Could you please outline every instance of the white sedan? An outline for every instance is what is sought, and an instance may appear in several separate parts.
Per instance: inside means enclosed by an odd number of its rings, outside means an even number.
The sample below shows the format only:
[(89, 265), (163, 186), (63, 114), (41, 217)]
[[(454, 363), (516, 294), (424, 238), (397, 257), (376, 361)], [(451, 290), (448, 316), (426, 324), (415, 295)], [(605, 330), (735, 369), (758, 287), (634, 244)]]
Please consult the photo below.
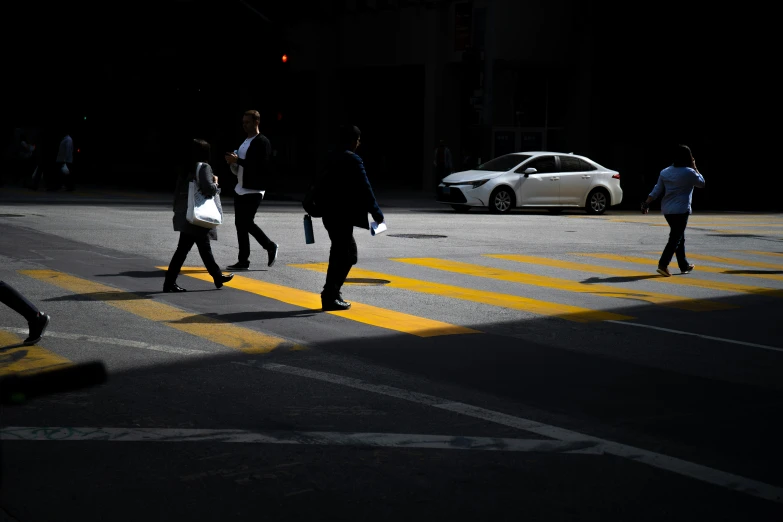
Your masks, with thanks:
[(583, 156), (564, 153), (537, 151), (507, 154), (480, 165), (476, 169), (454, 173), (443, 178), (437, 189), (437, 202), (451, 205), (458, 212), (466, 212), (472, 207), (487, 207), (492, 213), (507, 213), (513, 208), (547, 208), (554, 212), (567, 208), (583, 208), (590, 214), (602, 214), (610, 207), (621, 203), (623, 194), (620, 184), (620, 172), (608, 169)]

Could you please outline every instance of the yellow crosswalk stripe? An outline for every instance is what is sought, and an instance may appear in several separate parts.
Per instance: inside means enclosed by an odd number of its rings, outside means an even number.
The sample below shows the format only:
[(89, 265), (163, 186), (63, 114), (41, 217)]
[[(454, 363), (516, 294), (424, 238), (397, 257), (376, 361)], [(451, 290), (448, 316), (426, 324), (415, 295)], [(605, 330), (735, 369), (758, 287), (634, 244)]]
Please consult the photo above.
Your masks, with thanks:
[(783, 252), (775, 252), (753, 251), (748, 251), (739, 250), (734, 252), (749, 254), (754, 255), (768, 256), (775, 257), (779, 257), (783, 258)]
[(746, 260), (736, 258), (687, 253), (687, 256), (694, 259), (721, 264), (726, 264), (745, 267), (750, 267), (777, 270), (783, 270), (783, 265)]
[(119, 309), (178, 330), (248, 354), (260, 354), (283, 348), (298, 349), (302, 347), (281, 338), (220, 321), (203, 315), (198, 315), (164, 303), (153, 301), (142, 296), (53, 270), (22, 270), (20, 273), (75, 293), (82, 294), (92, 299), (100, 301)]
[[(712, 288), (711, 286), (704, 286), (701, 279), (665, 278), (655, 273), (630, 270), (599, 265), (585, 264), (533, 256), (517, 255), (485, 255), (488, 257), (509, 260), (517, 262), (548, 265), (554, 267), (580, 271), (591, 272), (620, 277), (631, 277), (646, 278), (656, 282), (678, 285), (707, 287)], [(701, 265), (698, 268), (699, 272), (716, 273), (721, 273), (754, 277), (765, 279), (783, 281), (783, 276), (770, 274), (735, 273), (729, 270)], [(656, 260), (647, 260), (646, 264), (655, 266)]]
[[(432, 337), (436, 336), (481, 333), (477, 330), (372, 306), (352, 301), (352, 306), (350, 310), (335, 312), (325, 312), (348, 319), (370, 325), (423, 337)], [(310, 292), (235, 275), (229, 287), (308, 309), (321, 310), (320, 294)], [(181, 274), (201, 280), (212, 282), (212, 277), (202, 268), (183, 268)], [(157, 267), (165, 271), (167, 267)]]
[[(408, 278), (361, 269), (354, 267), (351, 271), (351, 275), (360, 278), (375, 278), (389, 280), (388, 287), (464, 300), (490, 305), (525, 311), (541, 315), (557, 317), (576, 322), (584, 323), (597, 321), (634, 319), (633, 317), (607, 312), (537, 300), (524, 297), (466, 288)], [(327, 263), (317, 263), (313, 264), (293, 264), (289, 266), (325, 273), (327, 268)]]
[(543, 287), (573, 292), (584, 293), (607, 297), (637, 300), (692, 311), (711, 311), (725, 309), (721, 303), (638, 290), (631, 290), (613, 287), (608, 285), (575, 282), (569, 280), (523, 273), (479, 265), (433, 258), (395, 258), (391, 260), (455, 273)]
[[(662, 277), (654, 279), (655, 281), (670, 284), (686, 285), (731, 292), (753, 294), (761, 294), (776, 297), (783, 297), (783, 290), (765, 287), (760, 287), (740, 284), (686, 277), (679, 277), (673, 278)], [(617, 261), (636, 264), (641, 264), (645, 265), (649, 268), (654, 269), (657, 264), (657, 259), (651, 259), (622, 255), (602, 253), (570, 253), (572, 255)], [(687, 257), (693, 257), (689, 253)], [(696, 270), (700, 270), (698, 266)]]
[[(27, 374), (52, 369), (60, 366), (72, 364), (70, 360), (37, 345), (32, 345), (0, 350), (0, 377), (16, 373)], [(0, 330), (0, 346), (8, 346), (22, 344), (22, 339), (8, 331)]]

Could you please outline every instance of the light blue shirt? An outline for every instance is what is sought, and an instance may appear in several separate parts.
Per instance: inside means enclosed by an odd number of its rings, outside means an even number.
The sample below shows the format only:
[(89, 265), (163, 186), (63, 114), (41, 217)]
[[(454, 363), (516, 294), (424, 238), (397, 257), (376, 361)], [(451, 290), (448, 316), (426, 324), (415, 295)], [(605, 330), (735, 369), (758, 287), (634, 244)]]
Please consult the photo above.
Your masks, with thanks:
[(653, 200), (658, 198), (665, 191), (661, 206), (662, 214), (692, 214), (691, 206), (693, 187), (703, 188), (706, 184), (703, 176), (690, 167), (679, 167), (669, 166), (661, 171), (657, 182), (649, 196)]

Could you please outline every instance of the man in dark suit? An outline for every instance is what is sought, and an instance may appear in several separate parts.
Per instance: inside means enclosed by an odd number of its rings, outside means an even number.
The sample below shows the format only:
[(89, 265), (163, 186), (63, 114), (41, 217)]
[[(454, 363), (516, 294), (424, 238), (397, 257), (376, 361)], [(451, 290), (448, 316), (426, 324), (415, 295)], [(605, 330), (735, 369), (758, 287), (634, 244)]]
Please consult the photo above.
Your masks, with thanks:
[(268, 252), (268, 266), (272, 267), (277, 257), (278, 245), (269, 239), (263, 231), (254, 221), (255, 217), (269, 181), (271, 148), (270, 141), (259, 132), (260, 112), (248, 109), (243, 116), (242, 125), (247, 137), (236, 152), (225, 154), (226, 161), (239, 180), (235, 188), (234, 208), (235, 212), (235, 223), (238, 241), (238, 262), (227, 267), (230, 270), (248, 270), (250, 262), (250, 234)]
[(355, 154), (360, 142), (360, 130), (354, 125), (345, 125), (338, 129), (335, 146), (328, 160), (326, 169), (318, 183), (318, 201), (323, 213), (323, 223), (328, 232), (331, 244), (326, 280), (321, 296), (322, 307), (323, 311), (349, 310), (351, 304), (343, 300), (340, 291), (352, 267), (358, 260), (357, 246), (353, 234), (353, 228), (358, 227), (369, 230), (368, 212), (378, 224), (384, 222), (384, 216), (378, 205), (364, 167), (362, 158)]

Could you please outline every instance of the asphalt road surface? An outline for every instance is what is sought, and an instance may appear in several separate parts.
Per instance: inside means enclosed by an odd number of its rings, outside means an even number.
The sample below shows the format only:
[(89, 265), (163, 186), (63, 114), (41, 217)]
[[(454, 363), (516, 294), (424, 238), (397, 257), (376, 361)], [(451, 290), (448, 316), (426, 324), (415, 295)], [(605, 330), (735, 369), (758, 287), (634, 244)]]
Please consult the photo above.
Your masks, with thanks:
[[(300, 205), (266, 201), (255, 220), (280, 247), (277, 263), (268, 268), (266, 253), (254, 242), (251, 268), (216, 290), (194, 247), (178, 280), (188, 293), (162, 294), (163, 275), (176, 245), (168, 196), (83, 190), (72, 193), (34, 193), (5, 188), (0, 195), (0, 276), (52, 317), (48, 331), (36, 346), (20, 346), (28, 331), (25, 321), (7, 307), (0, 308), (0, 378), (66, 368), (75, 363), (102, 361), (110, 373), (105, 384), (8, 404), (0, 409), (0, 518), (19, 522), (320, 520), (783, 521), (782, 427), (783, 400), (783, 215), (699, 212), (697, 198), (686, 238), (694, 273), (663, 278), (654, 269), (669, 230), (662, 215), (611, 211), (597, 218), (581, 212), (516, 211), (502, 217), (475, 210), (463, 215), (425, 199), (401, 199), (378, 193), (389, 229), (378, 237), (356, 228), (359, 258), (342, 293), (354, 306), (347, 312), (321, 313), (319, 300), (330, 243), (319, 219), (315, 221), (316, 244), (305, 245)], [(212, 251), (223, 268), (237, 259), (231, 200)]]

